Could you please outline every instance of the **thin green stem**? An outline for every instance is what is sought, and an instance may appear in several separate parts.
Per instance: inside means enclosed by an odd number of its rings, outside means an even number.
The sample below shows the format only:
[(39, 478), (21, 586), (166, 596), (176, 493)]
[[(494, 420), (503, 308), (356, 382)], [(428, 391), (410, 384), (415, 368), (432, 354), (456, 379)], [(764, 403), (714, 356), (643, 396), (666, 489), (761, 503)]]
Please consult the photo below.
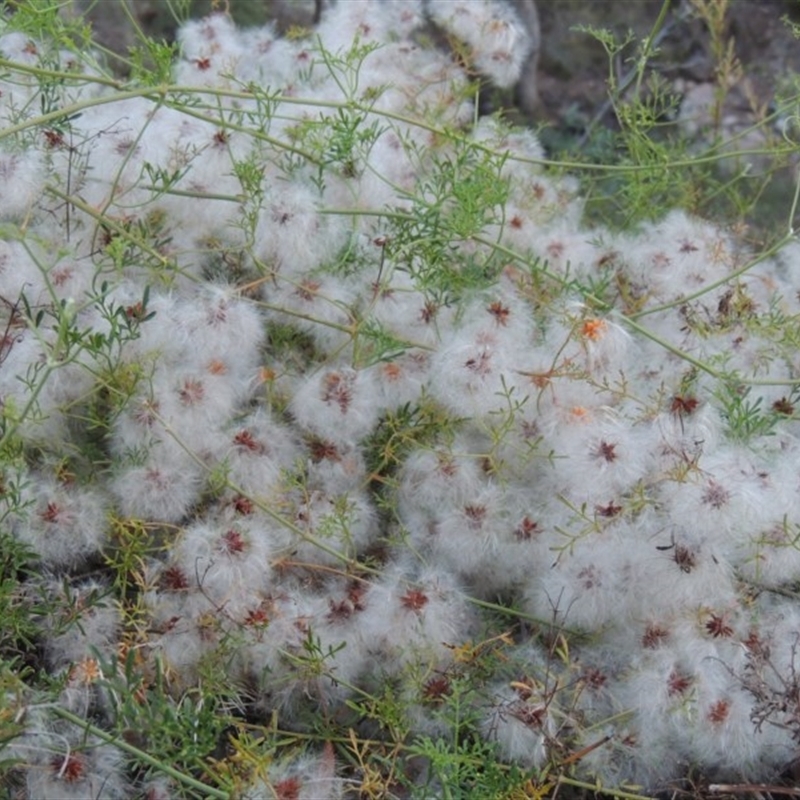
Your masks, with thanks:
[(97, 84), (107, 86), (115, 90), (122, 90), (124, 83), (116, 79), (94, 74), (79, 73), (61, 70), (51, 69), (30, 65), (21, 64), (4, 58), (0, 58), (0, 68), (6, 68), (13, 72), (25, 74), (41, 79), (56, 80), (74, 83)]
[(644, 38), (636, 69), (637, 76), (634, 91), (634, 98), (638, 100), (641, 96), (641, 89), (647, 63), (657, 46), (659, 33), (663, 26), (670, 7), (670, 0), (664, 0), (656, 20), (649, 35)]
[(620, 798), (623, 800), (655, 800), (652, 796), (623, 791), (617, 788), (605, 788), (600, 783), (594, 784), (578, 780), (562, 775), (558, 777), (558, 784), (580, 789), (584, 789), (596, 794), (603, 795), (607, 795), (613, 798)]
[[(290, 531), (301, 539), (308, 542), (346, 566), (352, 565), (353, 559), (326, 544), (302, 529), (286, 517), (273, 509), (262, 500), (250, 494), (242, 487), (226, 478), (225, 483), (226, 487), (236, 494), (247, 498), (260, 510), (275, 522)], [(199, 466), (206, 471), (210, 471), (209, 465), (192, 450), (173, 430), (168, 421), (155, 412), (153, 412), (154, 417), (163, 425), (166, 431), (188, 456)]]
[[(276, 95), (260, 95), (254, 86), (252, 91), (165, 84), (159, 86), (125, 90), (106, 96), (100, 96), (67, 105), (60, 110), (41, 115), (0, 130), (0, 139), (13, 135), (28, 128), (41, 126), (97, 105), (109, 104), (136, 97), (143, 97), (153, 100), (159, 99), (167, 105), (198, 119), (251, 135), (318, 164), (313, 155), (253, 129), (194, 111), (184, 105), (173, 105), (166, 97), (204, 95), (235, 100), (256, 101), (263, 98), (269, 102), (310, 107), (352, 110), (399, 122), (410, 127), (428, 131), (436, 136), (463, 143), (492, 154), (497, 154), (490, 146), (476, 142), (463, 133), (431, 124), (399, 113), (375, 109), (373, 105), (351, 101), (333, 101)], [(625, 173), (653, 170), (653, 164), (598, 164), (575, 161), (536, 159), (510, 154), (508, 159), (519, 162), (577, 172)], [(778, 157), (796, 153), (796, 146), (789, 145), (781, 148), (757, 148), (726, 153), (716, 151), (710, 155), (667, 161), (658, 166), (663, 169), (676, 169), (718, 162), (723, 160), (748, 156), (767, 155)], [(0, 58), (0, 66), (24, 73), (73, 81), (96, 82), (116, 89), (123, 85), (118, 81), (107, 78), (37, 68)]]
[(134, 31), (137, 38), (141, 41), (146, 41), (147, 35), (143, 30), (136, 16), (129, 6), (127, 0), (122, 0), (121, 5), (125, 16), (128, 22)]
[(11, 425), (5, 428), (2, 438), (0, 438), (0, 452), (4, 451), (5, 447), (12, 439), (35, 406), (39, 395), (50, 376), (60, 365), (51, 366), (47, 365), (42, 374), (36, 376), (36, 384), (31, 393), (26, 404), (22, 410), (16, 417)]
[(126, 166), (133, 158), (138, 149), (140, 144), (143, 139), (148, 128), (152, 123), (155, 117), (155, 112), (163, 106), (163, 98), (157, 102), (153, 113), (148, 116), (144, 125), (142, 125), (118, 167), (116, 173), (107, 193), (107, 198), (105, 203), (99, 210), (100, 214), (105, 218), (106, 211), (113, 205), (116, 196), (119, 183)]
[(229, 800), (230, 794), (223, 790), (212, 787), (180, 771), (122, 739), (109, 733), (90, 722), (55, 704), (51, 709), (55, 715), (74, 724), (89, 733), (131, 755), (143, 763), (153, 767), (186, 786), (202, 792), (204, 797), (220, 800)]
[[(484, 245), (529, 268), (532, 266), (529, 259), (504, 245), (481, 236), (475, 236), (472, 240)], [(562, 276), (552, 272), (540, 263), (536, 263), (535, 268), (538, 273), (550, 279), (564, 287), (569, 287), (572, 283)], [(605, 308), (606, 304), (597, 297), (587, 290), (580, 289), (581, 295), (597, 308)]]
[(207, 200), (212, 200), (240, 204), (244, 203), (248, 198), (244, 195), (227, 195), (169, 188), (164, 189), (150, 184), (147, 184), (136, 187), (159, 194)]
[[(121, 102), (130, 99), (141, 97), (151, 97), (160, 90), (148, 89), (126, 90), (105, 96), (88, 99), (66, 105), (55, 111), (49, 112), (0, 129), (0, 140), (10, 137), (30, 128), (44, 127), (51, 123), (80, 114), (87, 109), (97, 106)], [(2, 59), (0, 59), (0, 66), (2, 66)]]
[(629, 318), (622, 317), (625, 323), (639, 334), (653, 341), (699, 370), (717, 379), (721, 379), (722, 375), (707, 364), (688, 353), (673, 345), (661, 337)]
[(339, 208), (324, 207), (316, 209), (319, 214), (359, 217), (367, 217), (382, 218), (412, 222), (418, 218), (414, 215), (402, 212), (397, 212), (385, 210), (362, 209), (356, 208)]
[(72, 205), (93, 218), (100, 224), (111, 231), (123, 237), (129, 242), (157, 260), (164, 269), (175, 269), (176, 265), (150, 245), (134, 236), (121, 224), (74, 195), (70, 195), (51, 185), (46, 185), (46, 191)]
[[(757, 264), (773, 255), (792, 239), (793, 235), (786, 235), (766, 251), (755, 258), (736, 271), (693, 294), (673, 302), (631, 315), (620, 314), (619, 318), (622, 324), (628, 326), (641, 335), (655, 342), (683, 360), (691, 364), (701, 371), (719, 380), (723, 378), (723, 374), (685, 351), (673, 345), (637, 322), (638, 318), (691, 301), (745, 273)], [(481, 237), (475, 237), (475, 241), (482, 243), (525, 265), (530, 266), (528, 260), (509, 248)], [(743, 385), (772, 385), (781, 386), (800, 385), (800, 379), (777, 381), (741, 378), (736, 381)], [(537, 266), (537, 271), (565, 287), (570, 286), (570, 282), (561, 276), (553, 273), (541, 266)], [(583, 297), (600, 308), (606, 307), (601, 300), (588, 291), (580, 290)]]
[[(773, 256), (794, 237), (794, 232), (789, 232), (766, 250), (760, 253), (741, 267), (714, 282), (705, 285), (696, 292), (682, 296), (676, 300), (642, 310), (625, 318), (629, 321), (635, 320), (656, 313), (676, 307), (682, 306), (695, 300), (720, 287), (729, 283), (750, 270), (758, 264)], [(797, 199), (797, 193), (795, 193), (795, 202)]]
[[(464, 595), (468, 602), (475, 606), (513, 617), (515, 619), (523, 619), (527, 621), (535, 623), (540, 626), (548, 627), (553, 623), (535, 617), (519, 610), (476, 598), (468, 595)], [(587, 638), (586, 634), (560, 626), (558, 630), (576, 638)]]
[(798, 207), (798, 203), (800, 200), (800, 167), (795, 167), (795, 188), (792, 201), (789, 212), (787, 225), (788, 231), (786, 239), (784, 241), (795, 237), (796, 233), (794, 226), (794, 221), (797, 214)]
[(322, 162), (311, 153), (268, 135), (262, 131), (224, 119), (205, 114), (199, 113), (189, 106), (183, 105), (176, 101), (170, 101), (165, 104), (187, 116), (230, 130), (247, 134), (252, 139), (265, 142), (273, 146), (277, 149), (292, 153), (317, 166), (324, 166)]

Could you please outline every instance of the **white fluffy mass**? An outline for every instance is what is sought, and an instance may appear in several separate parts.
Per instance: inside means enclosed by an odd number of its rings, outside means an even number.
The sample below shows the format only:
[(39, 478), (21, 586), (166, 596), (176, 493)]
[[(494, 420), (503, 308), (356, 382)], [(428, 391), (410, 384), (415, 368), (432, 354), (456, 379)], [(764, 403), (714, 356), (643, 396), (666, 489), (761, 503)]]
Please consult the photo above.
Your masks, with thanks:
[[(721, 227), (679, 211), (625, 233), (584, 226), (576, 182), (537, 167), (543, 152), (534, 135), (475, 120), (466, 71), (446, 53), (422, 46), (413, 35), (427, 15), (466, 44), (469, 65), (503, 87), (515, 81), (530, 43), (509, 5), (491, 0), (432, 0), (424, 4), (339, 1), (319, 23), (319, 39), (283, 40), (271, 28), (243, 33), (221, 14), (184, 26), (174, 78), (187, 92), (165, 104), (158, 93), (117, 102), (110, 90), (66, 80), (59, 102), (87, 101), (86, 111), (43, 139), (32, 129), (0, 150), (0, 219), (16, 232), (0, 242), (1, 409), (24, 468), (7, 472), (0, 498), (11, 535), (59, 577), (112, 562), (128, 529), (150, 538), (152, 559), (127, 567), (143, 581), (136, 657), (184, 689), (221, 664), (245, 702), (291, 727), (311, 711), (345, 719), (348, 700), (401, 683), (409, 696), (408, 730), (446, 734), (436, 715), (475, 640), (515, 633), (472, 706), (477, 732), (523, 768), (543, 767), (561, 736), (574, 751), (607, 737), (573, 766), (584, 778), (661, 790), (692, 766), (731, 780), (769, 780), (795, 759), (798, 723), (778, 701), (795, 674), (800, 627), (794, 590), (800, 578), (800, 450), (795, 413), (800, 357), (791, 337), (776, 341), (767, 322), (782, 313), (787, 332), (799, 325), (800, 251), (796, 246), (759, 261)], [(68, 795), (119, 796), (120, 768), (98, 745), (53, 759), (30, 733), (30, 796), (57, 796), (68, 767), (76, 774)], [(276, 763), (242, 795), (338, 797), (343, 789), (332, 752)], [(0, 82), (0, 118), (16, 125), (41, 106), (38, 82)], [(77, 645), (44, 627), (55, 649), (83, 658), (121, 643), (116, 624)], [(0, 35), (0, 53), (29, 66), (40, 62), (16, 34)], [(487, 635), (472, 599), (508, 609)], [(327, 654), (317, 673), (307, 665), (315, 646)]]

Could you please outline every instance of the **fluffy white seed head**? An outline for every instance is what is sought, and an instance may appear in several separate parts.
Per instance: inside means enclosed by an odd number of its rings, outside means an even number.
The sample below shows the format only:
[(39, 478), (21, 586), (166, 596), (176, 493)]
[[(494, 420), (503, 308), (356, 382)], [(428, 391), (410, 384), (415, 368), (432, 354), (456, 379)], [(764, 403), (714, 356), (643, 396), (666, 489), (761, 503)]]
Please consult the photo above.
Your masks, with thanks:
[(366, 370), (357, 370), (344, 366), (338, 368), (325, 369), (311, 375), (301, 382), (291, 402), (290, 408), (294, 419), (301, 428), (314, 436), (337, 443), (346, 444), (359, 441), (370, 433), (378, 420), (380, 408), (376, 401), (378, 394), (372, 374)]
[(13, 220), (26, 216), (43, 192), (45, 174), (41, 154), (33, 148), (20, 153), (0, 152), (0, 180), (5, 188), (0, 199), (0, 219)]
[(432, 19), (468, 45), (470, 56), (476, 68), (501, 88), (510, 87), (519, 78), (522, 67), (531, 47), (530, 37), (510, 5), (489, 0), (430, 0), (427, 9)]
[(33, 549), (48, 568), (58, 570), (74, 568), (100, 552), (107, 539), (107, 526), (108, 500), (101, 492), (65, 482), (41, 477), (28, 484), (26, 491), (31, 501), (18, 525), (14, 525), (14, 535)]

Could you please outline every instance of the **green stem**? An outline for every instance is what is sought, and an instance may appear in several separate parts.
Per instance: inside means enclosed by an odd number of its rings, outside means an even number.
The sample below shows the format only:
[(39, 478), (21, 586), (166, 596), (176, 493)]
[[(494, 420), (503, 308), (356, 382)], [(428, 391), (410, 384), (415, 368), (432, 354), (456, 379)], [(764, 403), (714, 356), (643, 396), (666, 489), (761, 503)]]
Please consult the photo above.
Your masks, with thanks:
[[(514, 608), (509, 608), (505, 606), (476, 598), (469, 595), (465, 595), (466, 600), (473, 605), (482, 608), (507, 615), (512, 616), (516, 619), (523, 619), (543, 627), (548, 628), (552, 626), (552, 621), (545, 621)], [(588, 638), (588, 635), (575, 630), (571, 630), (563, 626), (559, 626), (559, 631), (567, 635), (577, 638)]]
[(634, 92), (634, 99), (639, 100), (641, 96), (641, 87), (645, 72), (646, 65), (657, 45), (657, 38), (666, 18), (670, 5), (670, 0), (664, 0), (657, 18), (649, 35), (644, 38), (642, 48), (636, 69), (637, 77)]
[[(257, 91), (235, 90), (165, 84), (156, 87), (142, 87), (93, 98), (68, 105), (59, 110), (38, 116), (0, 130), (0, 139), (13, 135), (28, 128), (41, 126), (97, 105), (103, 105), (141, 96), (166, 103), (166, 98), (173, 96), (205, 95), (236, 100), (254, 100), (263, 99), (273, 103), (332, 109), (346, 109), (380, 117), (430, 132), (436, 136), (468, 144), (473, 147), (497, 155), (491, 147), (474, 141), (465, 134), (421, 121), (395, 112), (375, 109), (373, 105), (350, 101), (332, 101), (285, 96), (278, 94), (260, 96)], [(536, 159), (508, 154), (513, 161), (566, 170), (613, 173), (625, 173), (653, 170), (653, 164), (598, 164), (575, 161)], [(659, 166), (663, 169), (675, 169), (717, 162), (726, 159), (755, 155), (787, 156), (796, 152), (796, 145), (777, 149), (758, 148), (727, 153), (716, 152), (704, 157), (696, 157), (665, 162)], [(74, 82), (82, 81), (98, 83), (115, 89), (121, 86), (119, 81), (106, 78), (38, 68), (0, 59), (0, 66), (22, 73), (54, 79), (58, 78)], [(184, 106), (175, 106), (183, 113), (223, 127), (244, 132), (317, 163), (313, 155), (247, 127), (241, 126), (191, 110)]]
[[(529, 268), (532, 266), (530, 260), (506, 246), (494, 241), (489, 240), (481, 236), (473, 236), (472, 240), (484, 245)], [(571, 285), (570, 281), (559, 275), (550, 271), (540, 263), (536, 263), (535, 268), (537, 272), (555, 282), (566, 288)], [(593, 305), (597, 308), (607, 308), (607, 304), (591, 293), (580, 288), (581, 295)]]
[[(719, 287), (729, 283), (750, 270), (755, 266), (771, 257), (790, 241), (794, 238), (794, 233), (790, 231), (768, 249), (746, 263), (742, 267), (688, 295), (684, 295), (676, 300), (646, 309), (626, 317), (629, 322), (642, 317), (689, 303), (697, 299)], [(795, 206), (797, 201), (797, 191), (795, 197)], [(800, 181), (797, 187), (800, 188)]]
[(247, 199), (245, 195), (228, 195), (173, 189), (175, 188), (163, 188), (148, 184), (138, 186), (138, 188), (151, 191), (155, 194), (160, 194), (207, 200), (214, 200), (239, 204), (243, 204)]
[(23, 422), (28, 416), (33, 408), (42, 389), (49, 377), (57, 368), (56, 366), (47, 366), (44, 371), (43, 375), (37, 376), (37, 382), (28, 401), (22, 411), (17, 415), (10, 427), (6, 428), (0, 441), (0, 452), (2, 452), (7, 444), (13, 437), (19, 429)]
[(111, 217), (107, 216), (76, 196), (68, 194), (49, 184), (46, 189), (49, 193), (74, 206), (96, 220), (99, 224), (123, 237), (129, 242), (157, 260), (164, 269), (175, 269), (175, 264), (145, 242), (132, 235), (130, 231)]
[(608, 795), (614, 798), (621, 798), (624, 800), (653, 800), (652, 796), (647, 796), (639, 794), (623, 791), (617, 788), (605, 788), (598, 784), (594, 784), (574, 779), (564, 776), (558, 776), (558, 783), (580, 789), (584, 789), (589, 791), (596, 795)]
[(204, 797), (222, 800), (229, 800), (230, 796), (228, 792), (210, 786), (168, 765), (138, 748), (98, 727), (92, 723), (55, 704), (52, 708), (54, 714), (80, 727), (87, 732), (133, 756), (138, 760), (155, 768), (179, 782), (203, 793)]
[(627, 317), (622, 317), (624, 323), (641, 335), (656, 343), (683, 360), (691, 364), (699, 370), (709, 375), (718, 380), (722, 379), (722, 375), (707, 364), (688, 353), (673, 345), (661, 337)]
[[(43, 114), (13, 125), (0, 129), (0, 140), (10, 137), (20, 132), (30, 128), (42, 127), (65, 118), (74, 116), (89, 108), (97, 106), (111, 104), (138, 97), (148, 97), (159, 91), (152, 88), (129, 90), (77, 102), (64, 106), (57, 110)], [(0, 59), (0, 68), (6, 63), (4, 59)]]
[(786, 239), (781, 241), (787, 240), (790, 238), (794, 238), (796, 234), (794, 227), (794, 221), (798, 208), (798, 203), (800, 200), (800, 167), (796, 167), (795, 170), (796, 174), (795, 189), (788, 217), (788, 231)]
[(95, 83), (117, 89), (122, 89), (123, 84), (118, 80), (99, 75), (92, 75), (67, 71), (50, 69), (29, 65), (25, 65), (0, 57), (0, 68), (5, 68), (11, 71), (27, 74), (34, 77), (76, 83)]
[(335, 215), (359, 217), (371, 217), (391, 219), (402, 221), (412, 222), (417, 220), (417, 216), (403, 212), (396, 212), (385, 210), (379, 210), (352, 208), (335, 208), (323, 207), (317, 209), (318, 213), (328, 215)]
[[(234, 131), (244, 133), (259, 141), (263, 141), (273, 146), (277, 149), (286, 151), (299, 156), (315, 166), (321, 167), (325, 165), (312, 154), (288, 143), (275, 138), (259, 130), (244, 125), (240, 125), (224, 119), (197, 112), (187, 105), (175, 104), (168, 102), (167, 107), (173, 108), (181, 113), (199, 120)], [(248, 99), (252, 99), (252, 95), (242, 95)]]

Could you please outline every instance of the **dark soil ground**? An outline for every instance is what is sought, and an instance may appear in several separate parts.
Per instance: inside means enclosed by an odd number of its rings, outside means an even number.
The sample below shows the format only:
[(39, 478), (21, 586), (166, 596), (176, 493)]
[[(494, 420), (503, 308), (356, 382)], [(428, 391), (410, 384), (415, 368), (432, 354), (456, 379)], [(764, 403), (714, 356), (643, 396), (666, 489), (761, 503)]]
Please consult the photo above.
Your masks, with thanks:
[[(613, 125), (613, 116), (600, 114), (607, 98), (608, 57), (601, 45), (580, 27), (606, 28), (623, 38), (629, 30), (639, 40), (651, 33), (665, 0), (536, 0), (542, 31), (537, 79), (540, 102), (533, 123), (548, 124), (558, 129), (573, 129), (599, 117), (604, 124)], [(760, 98), (771, 98), (789, 75), (800, 75), (800, 43), (781, 20), (786, 17), (800, 24), (800, 0), (728, 0), (725, 37), (731, 39), (744, 76), (753, 84)], [(707, 28), (692, 8), (697, 1), (718, 7), (726, 0), (667, 0), (669, 6), (660, 41), (660, 50), (651, 65), (669, 81), (684, 80), (702, 82), (714, 80), (715, 61)], [(215, 8), (228, 9), (239, 24), (252, 25), (275, 19), (280, 29), (312, 24), (318, 5), (328, 0), (192, 0), (191, 15), (199, 17)], [(123, 0), (67, 0), (74, 13), (85, 14), (95, 27), (97, 39), (121, 54), (134, 39), (131, 21), (123, 10)], [(125, 0), (131, 15), (147, 34), (173, 38), (176, 24), (166, 0)], [(632, 68), (627, 60), (633, 53), (632, 47), (618, 56), (613, 67), (619, 78)], [(340, 2), (356, 2), (360, 0), (336, 0)]]
[[(558, 128), (574, 128), (599, 116), (604, 124), (613, 126), (614, 122), (610, 109), (604, 114), (609, 72), (609, 58), (602, 45), (580, 27), (608, 28), (622, 39), (630, 30), (638, 41), (651, 33), (663, 4), (662, 0), (538, 0), (542, 35), (538, 76), (542, 119)], [(742, 78), (751, 83), (758, 98), (772, 100), (792, 75), (800, 75), (800, 44), (782, 18), (800, 22), (800, 2), (796, 0), (731, 0), (727, 17), (725, 39), (733, 42), (734, 52), (741, 65)], [(662, 31), (659, 50), (650, 65), (672, 84), (684, 82), (701, 83), (714, 81), (716, 64), (707, 27), (695, 14), (688, 0), (672, 0)], [(628, 59), (634, 52), (630, 48), (615, 59), (614, 71), (620, 81), (632, 67)]]
[[(586, 113), (592, 113), (603, 101), (608, 71), (608, 57), (602, 46), (577, 28), (584, 26), (610, 29), (621, 38), (630, 30), (639, 39), (650, 34), (662, 7), (662, 0), (538, 0), (542, 32), (541, 53), (539, 69), (540, 92), (545, 113), (552, 118), (562, 119), (573, 104)], [(782, 21), (783, 16), (800, 22), (800, 3), (795, 0), (733, 0), (729, 5), (727, 30), (746, 76), (766, 90), (782, 74), (800, 71), (800, 45)], [(701, 82), (713, 80), (715, 64), (706, 27), (691, 11), (690, 3), (673, 0), (665, 22), (667, 31), (653, 64), (664, 76), (672, 80), (680, 78)], [(624, 72), (631, 64), (617, 63), (615, 68)]]

